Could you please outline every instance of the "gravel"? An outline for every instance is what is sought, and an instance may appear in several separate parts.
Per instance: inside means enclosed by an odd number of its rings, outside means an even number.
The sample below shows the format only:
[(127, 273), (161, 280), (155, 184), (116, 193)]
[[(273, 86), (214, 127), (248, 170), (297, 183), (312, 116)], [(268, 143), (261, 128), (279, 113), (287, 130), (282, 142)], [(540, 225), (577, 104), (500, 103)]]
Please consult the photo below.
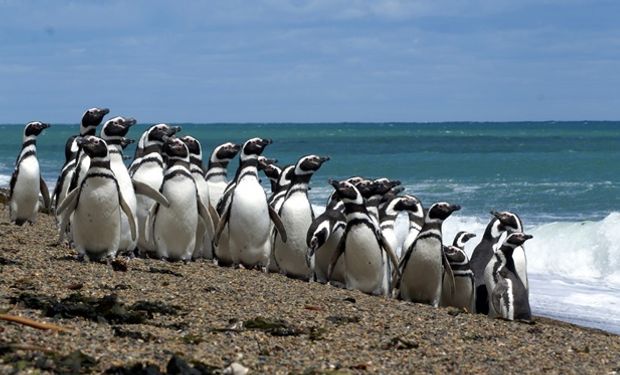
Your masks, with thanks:
[[(0, 312), (58, 325), (70, 332), (45, 331), (0, 320), (0, 373), (25, 371), (54, 372), (66, 371), (123, 373), (128, 368), (166, 371), (171, 368), (190, 368), (196, 373), (222, 372), (238, 365), (249, 369), (250, 373), (338, 374), (343, 373), (588, 373), (606, 374), (620, 372), (620, 336), (539, 317), (531, 324), (490, 319), (451, 308), (438, 308), (378, 297), (252, 270), (221, 268), (205, 261), (171, 263), (157, 260), (120, 258), (115, 264), (78, 261), (75, 251), (64, 245), (57, 245), (54, 219), (42, 214), (36, 226), (11, 226), (5, 209), (0, 217)], [(141, 319), (124, 319), (122, 314), (137, 314)]]

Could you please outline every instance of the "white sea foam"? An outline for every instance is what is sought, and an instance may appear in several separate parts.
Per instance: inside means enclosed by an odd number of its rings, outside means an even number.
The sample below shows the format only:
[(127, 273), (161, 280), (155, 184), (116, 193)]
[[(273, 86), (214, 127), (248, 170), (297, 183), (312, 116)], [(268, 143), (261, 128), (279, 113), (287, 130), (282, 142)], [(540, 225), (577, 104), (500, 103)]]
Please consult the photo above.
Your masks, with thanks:
[(5, 188), (3, 187), (8, 187), (8, 186), (10, 182), (11, 176), (9, 175), (0, 174), (0, 187)]

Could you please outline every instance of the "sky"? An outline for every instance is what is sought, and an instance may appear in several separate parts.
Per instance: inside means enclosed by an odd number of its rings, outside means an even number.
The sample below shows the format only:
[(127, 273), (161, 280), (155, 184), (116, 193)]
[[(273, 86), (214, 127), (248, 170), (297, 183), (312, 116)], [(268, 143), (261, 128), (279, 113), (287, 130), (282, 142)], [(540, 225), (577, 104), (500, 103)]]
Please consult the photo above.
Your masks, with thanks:
[(143, 122), (332, 122), (574, 120), (620, 120), (620, 0), (288, 0), (138, 1), (0, 0), (0, 123), (25, 123), (34, 119), (54, 123), (77, 123), (86, 107), (108, 106), (113, 114), (132, 116)]

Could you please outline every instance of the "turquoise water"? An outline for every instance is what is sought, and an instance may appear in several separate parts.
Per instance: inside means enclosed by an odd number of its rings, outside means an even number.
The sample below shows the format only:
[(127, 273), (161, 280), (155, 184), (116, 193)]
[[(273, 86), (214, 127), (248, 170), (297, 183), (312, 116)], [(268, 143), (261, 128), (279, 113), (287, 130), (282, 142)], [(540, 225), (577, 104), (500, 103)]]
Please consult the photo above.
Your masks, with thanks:
[[(255, 136), (272, 138), (274, 143), (266, 149), (265, 155), (276, 158), (283, 164), (295, 162), (302, 155), (313, 153), (332, 157), (312, 180), (311, 200), (319, 207), (331, 191), (326, 180), (357, 175), (372, 177), (384, 176), (401, 180), (409, 193), (417, 195), (427, 207), (434, 201), (445, 200), (459, 204), (464, 208), (444, 223), (446, 242), (459, 230), (469, 230), (480, 235), (489, 219), (489, 209), (510, 210), (521, 215), (526, 229), (536, 237), (527, 243), (528, 269), (532, 275), (531, 298), (534, 312), (620, 333), (620, 122), (520, 122), (512, 123), (278, 124), (183, 124), (183, 134), (190, 134), (202, 141), (205, 152), (226, 141), (241, 142)], [(41, 136), (37, 145), (44, 178), (53, 186), (64, 159), (63, 149), (66, 138), (79, 130), (76, 125), (54, 125)], [(22, 125), (0, 125), (0, 186), (7, 186), (21, 143)], [(137, 125), (129, 133), (136, 140), (147, 125)], [(470, 252), (476, 244), (475, 239), (466, 249)], [(236, 166), (234, 162), (230, 171), (231, 176)], [(131, 148), (126, 154), (133, 155)]]

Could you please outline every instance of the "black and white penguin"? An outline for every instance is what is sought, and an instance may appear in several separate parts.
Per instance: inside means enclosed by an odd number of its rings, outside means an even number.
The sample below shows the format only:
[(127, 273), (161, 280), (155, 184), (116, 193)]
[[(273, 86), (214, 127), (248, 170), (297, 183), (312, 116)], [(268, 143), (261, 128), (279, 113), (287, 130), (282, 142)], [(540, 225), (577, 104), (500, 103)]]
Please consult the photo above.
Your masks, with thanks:
[(179, 138), (187, 145), (189, 152), (189, 158), (190, 162), (189, 167), (191, 173), (194, 178), (202, 204), (207, 208), (209, 213), (208, 221), (206, 224), (201, 220), (198, 221), (198, 226), (197, 231), (203, 233), (202, 239), (196, 241), (195, 248), (192, 258), (195, 259), (201, 258), (212, 259), (213, 255), (212, 242), (215, 229), (215, 223), (219, 218), (210, 202), (209, 194), (210, 196), (209, 187), (205, 178), (205, 173), (202, 160), (202, 147), (199, 141), (190, 135)]
[(432, 204), (425, 217), (425, 221), (421, 231), (412, 246), (406, 252), (400, 264), (401, 278), (398, 286), (400, 298), (409, 301), (429, 304), (435, 307), (439, 305), (441, 296), (444, 267), (444, 262), (442, 236), (442, 224), (452, 213), (460, 209), (460, 206), (444, 202)]
[(425, 216), (425, 211), (420, 201), (420, 205), (416, 211), (409, 211), (408, 214), (408, 231), (402, 246), (401, 258), (406, 253), (406, 249), (408, 249), (412, 246), (421, 230), (424, 224)]
[(32, 224), (36, 221), (36, 217), (39, 207), (39, 195), (42, 195), (46, 210), (50, 208), (50, 196), (47, 186), (40, 173), (40, 168), (36, 153), (36, 140), (38, 135), (45, 129), (51, 125), (37, 121), (26, 124), (24, 129), (22, 147), (19, 155), (16, 160), (15, 168), (10, 181), (9, 204), (9, 214), (10, 222), (20, 226), (27, 222)]
[[(124, 198), (115, 175), (111, 169), (107, 143), (103, 139), (93, 136), (79, 137), (77, 141), (84, 153), (89, 156), (89, 168), (79, 186), (70, 192), (57, 209), (62, 218), (73, 217), (71, 222), (73, 242), (79, 254), (89, 260), (98, 260), (104, 258), (112, 258), (116, 256), (121, 236), (121, 212), (127, 215), (132, 238), (135, 239), (137, 234), (133, 213)], [(64, 232), (65, 228), (61, 226), (60, 230)], [(60, 223), (68, 222), (64, 219)]]
[(464, 249), (465, 243), (476, 235), (461, 230), (455, 237), (452, 245), (443, 247), (444, 253), (451, 271), (444, 269), (442, 295), (440, 304), (443, 306), (452, 306), (465, 309), (469, 312), (475, 312), (475, 286), (474, 275), (469, 264), (469, 259)]
[(345, 281), (346, 287), (350, 289), (356, 289), (369, 294), (387, 296), (390, 292), (390, 278), (387, 263), (391, 261), (397, 268), (397, 258), (382, 234), (377, 222), (373, 220), (366, 209), (362, 195), (354, 185), (345, 181), (340, 182), (332, 180), (331, 184), (336, 190), (339, 197), (344, 204), (347, 223), (341, 242), (330, 263), (328, 271), (328, 279), (331, 279), (333, 269), (340, 256), (344, 256)]
[(291, 185), (295, 167), (295, 165), (285, 165), (281, 171), (280, 176), (272, 193), (268, 198), (268, 202), (273, 208), (277, 213), (280, 209), (285, 197), (288, 190)]
[[(214, 245), (219, 246), (221, 232), (227, 230), (227, 249), (234, 264), (241, 264), (246, 267), (253, 268), (257, 267), (262, 268), (267, 266), (271, 249), (269, 239), (272, 221), (282, 238), (286, 241), (286, 232), (278, 215), (268, 203), (266, 194), (258, 179), (258, 157), (272, 140), (257, 138), (252, 138), (244, 143), (240, 153), (240, 161), (234, 187), (230, 196), (230, 201), (222, 215), (215, 236)], [(214, 253), (218, 256), (217, 249)]]
[(276, 159), (267, 158), (261, 155), (258, 159), (258, 170), (263, 172), (268, 179), (270, 184), (271, 193), (273, 194), (276, 190), (278, 185), (278, 181), (282, 172), (282, 169), (276, 165), (277, 161)]
[[(484, 277), (484, 271), (488, 263), (493, 256), (496, 246), (502, 237), (502, 235), (508, 231), (523, 231), (520, 222), (516, 219), (514, 214), (505, 214), (501, 215), (495, 211), (491, 211), (493, 217), (486, 228), (480, 243), (474, 248), (470, 261), (470, 265), (475, 277), (476, 297), (476, 313), (487, 314), (489, 304), (487, 290)], [(504, 213), (509, 213), (505, 210)]]
[(209, 213), (200, 196), (194, 177), (190, 171), (190, 153), (186, 144), (180, 139), (166, 136), (162, 151), (166, 160), (166, 168), (160, 191), (169, 203), (167, 207), (156, 203), (150, 211), (146, 221), (145, 237), (152, 238), (156, 248), (156, 254), (160, 259), (179, 260), (187, 261), (191, 259), (196, 247), (196, 241), (202, 241), (205, 233), (197, 231), (199, 220), (203, 220), (207, 228), (211, 219)]
[[(164, 161), (161, 153), (165, 137), (169, 137), (180, 131), (180, 127), (163, 124), (157, 124), (150, 127), (146, 131), (144, 146), (143, 155), (132, 162), (133, 172), (130, 176), (137, 194), (146, 188), (159, 192), (164, 179)], [(138, 248), (141, 255), (155, 254), (155, 244), (146, 237), (144, 232), (146, 223), (146, 219), (150, 211), (154, 206), (155, 201), (152, 196), (140, 194), (137, 197), (138, 243)]]
[[(125, 138), (131, 127), (137, 123), (135, 119), (121, 116), (117, 116), (106, 121), (103, 126), (100, 132), (100, 137), (107, 143), (110, 162), (110, 168), (114, 174), (122, 194), (133, 215), (134, 220), (136, 220), (137, 210), (137, 200), (134, 188), (126, 166), (124, 162), (123, 150), (129, 143), (127, 138)], [(122, 253), (132, 253), (136, 247), (137, 243), (137, 237), (132, 237), (131, 234), (128, 216), (123, 213), (121, 215), (121, 236), (118, 251)], [(137, 226), (137, 222), (132, 225)]]
[(513, 253), (516, 248), (522, 246), (524, 242), (532, 238), (533, 236), (519, 232), (514, 232), (507, 236), (500, 248), (496, 251), (493, 257), (487, 266), (484, 274), (487, 291), (489, 298), (489, 317), (499, 317), (509, 320), (516, 320), (531, 321), (531, 314), (528, 292), (523, 284), (521, 279), (517, 274), (513, 257)]
[(209, 191), (209, 199), (212, 206), (217, 207), (218, 203), (222, 196), (229, 182), (227, 176), (227, 168), (230, 161), (240, 152), (241, 145), (228, 142), (215, 147), (210, 156), (205, 177)]
[(306, 261), (313, 274), (313, 280), (322, 283), (330, 282), (335, 285), (338, 284), (345, 285), (344, 274), (344, 258), (341, 256), (335, 265), (331, 275), (331, 281), (327, 277), (328, 269), (332, 258), (338, 249), (343, 234), (346, 227), (346, 218), (341, 210), (334, 209), (335, 204), (342, 203), (338, 200), (332, 200), (332, 207), (328, 206), (324, 212), (315, 218), (308, 230), (307, 234), (306, 243), (308, 250), (306, 254)]
[(308, 230), (315, 218), (314, 211), (308, 197), (309, 182), (313, 174), (330, 158), (316, 155), (308, 155), (300, 158), (293, 169), (293, 175), (290, 185), (278, 212), (287, 234), (286, 242), (276, 233), (273, 248), (275, 259), (281, 272), (290, 277), (306, 280), (311, 279), (312, 273), (306, 262), (307, 249), (306, 240)]
[[(82, 117), (80, 125), (80, 136), (83, 137), (89, 135), (95, 136), (97, 127), (101, 124), (103, 119), (109, 112), (109, 108), (91, 108), (86, 110)], [(89, 158), (81, 149), (78, 144), (78, 151), (76, 157), (76, 164), (67, 192), (69, 192), (76, 188), (81, 182), (89, 166)]]
[[(394, 188), (399, 186), (402, 183), (398, 180), (391, 180), (387, 178), (379, 178), (372, 181), (372, 186), (373, 186), (371, 195), (366, 198), (365, 203), (368, 211), (379, 223), (380, 219), (380, 206), (386, 199), (386, 194), (389, 194)], [(394, 195), (402, 191), (399, 187), (399, 189)]]
[[(399, 243), (395, 229), (395, 222), (400, 212), (410, 213), (415, 213), (422, 210), (420, 201), (414, 195), (405, 195), (399, 196), (387, 197), (387, 201), (379, 206), (379, 210), (380, 226), (383, 234), (390, 244), (396, 255), (400, 259), (402, 251), (402, 243)], [(403, 187), (397, 186), (394, 192), (401, 190)]]

